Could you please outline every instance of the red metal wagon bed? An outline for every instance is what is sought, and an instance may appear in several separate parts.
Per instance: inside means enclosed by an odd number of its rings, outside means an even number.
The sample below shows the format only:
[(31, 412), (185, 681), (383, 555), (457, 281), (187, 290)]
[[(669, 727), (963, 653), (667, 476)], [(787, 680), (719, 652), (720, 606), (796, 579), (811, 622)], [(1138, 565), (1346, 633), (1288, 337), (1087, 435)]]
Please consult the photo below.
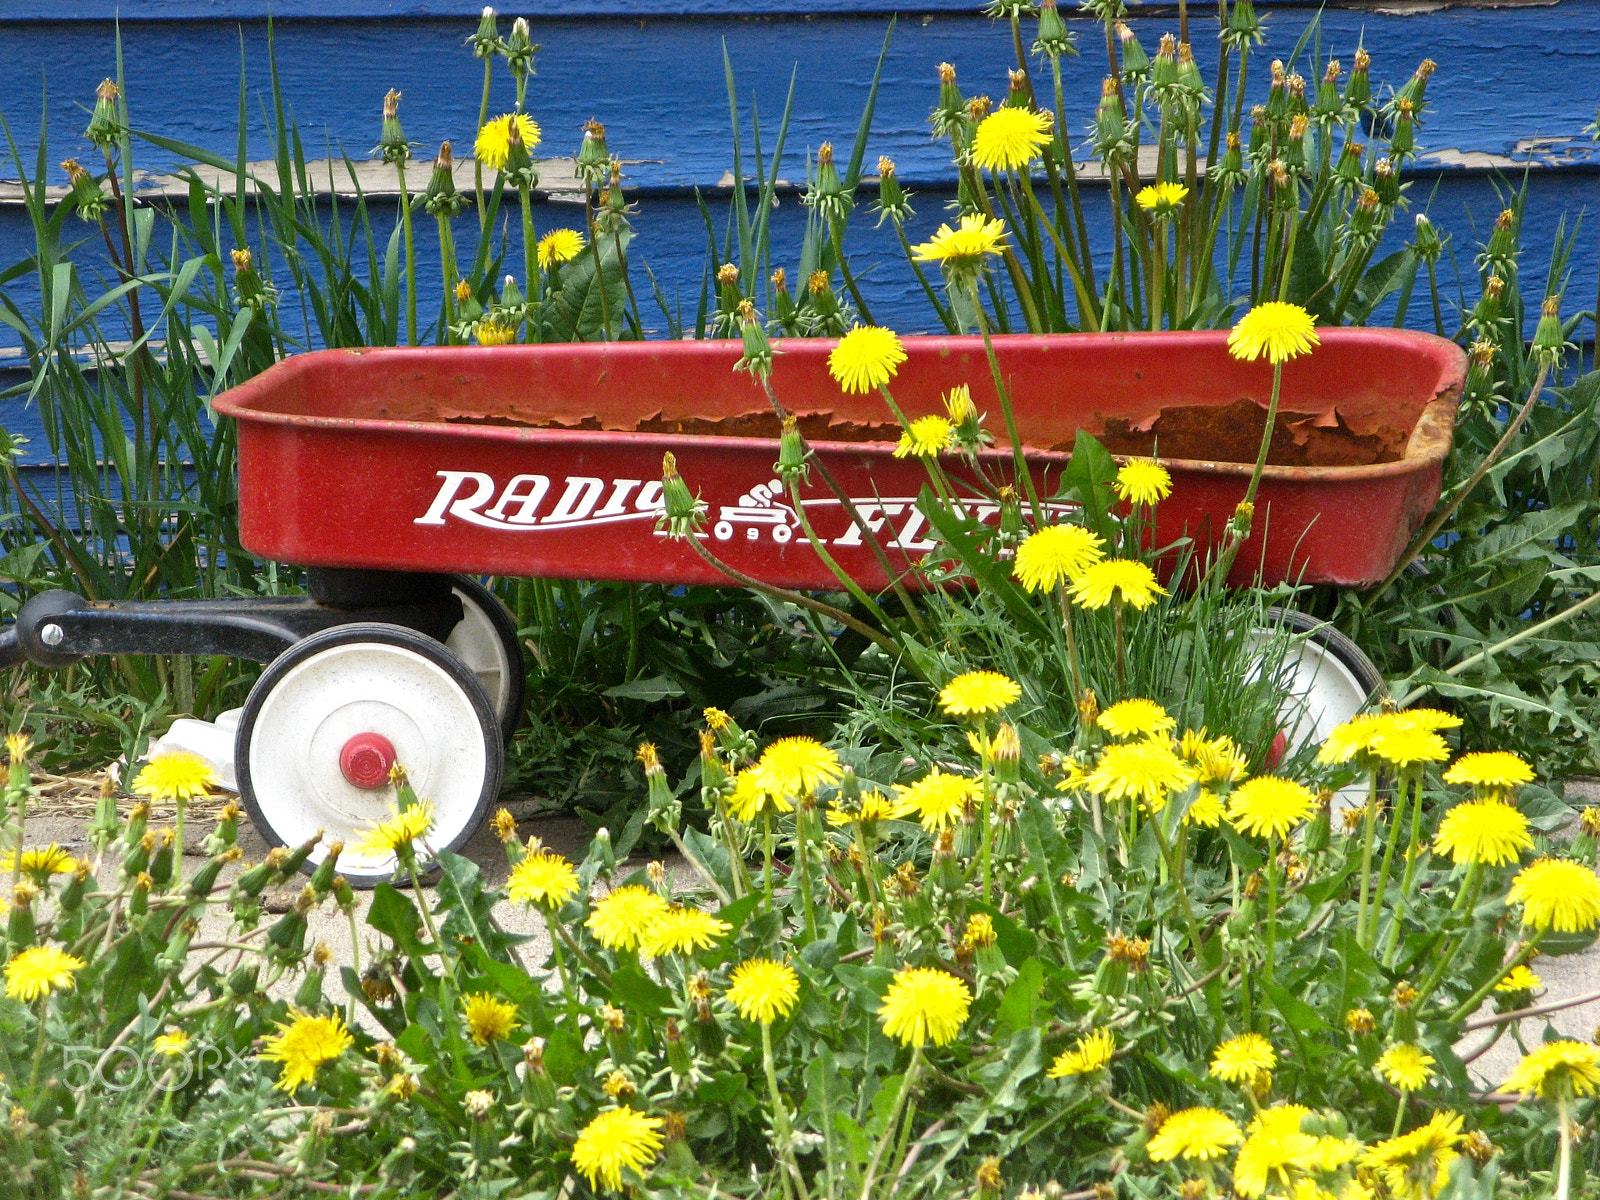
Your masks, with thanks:
[[(691, 549), (658, 531), (664, 452), (708, 505), (704, 537), (723, 562), (770, 585), (831, 590), (838, 582), (809, 544), (774, 472), (779, 426), (762, 389), (734, 368), (739, 344), (717, 341), (320, 351), (287, 359), (217, 399), (216, 411), (238, 422), (241, 542), (252, 554), (308, 568), (308, 597), (94, 605), (66, 591), (35, 596), (0, 640), (0, 659), (60, 666), (94, 653), (228, 653), (269, 663), (241, 714), (234, 755), (240, 791), (267, 836), (293, 845), (320, 828), (340, 837), (380, 814), (387, 766), (398, 758), (438, 808), (435, 844), (456, 847), (472, 833), (498, 788), (503, 740), (518, 715), (522, 666), (516, 628), (473, 575), (717, 584), (729, 582)], [(1278, 429), (1257, 500), (1256, 532), (1238, 557), (1232, 582), (1261, 578), (1364, 587), (1383, 579), (1436, 502), (1465, 370), (1462, 350), (1444, 339), (1397, 330), (1325, 329), (1316, 353), (1285, 364)], [(1174, 484), (1158, 515), (1158, 543), (1188, 534), (1205, 550), (1245, 493), (1271, 387), (1271, 367), (1230, 358), (1224, 330), (1173, 333), (996, 337), (993, 344), (1040, 495), (1053, 495), (1079, 429), (1121, 454), (1159, 454)], [(900, 432), (877, 394), (845, 395), (827, 374), (827, 340), (780, 342), (771, 384), (868, 527), (857, 527), (836, 495), (815, 478), (802, 491), (808, 517), (835, 559), (868, 589), (890, 582), (867, 541), (875, 535), (900, 571), (936, 546), (916, 499), (927, 477), (920, 462), (892, 454)], [(943, 411), (941, 394), (960, 383), (997, 423), (999, 406), (980, 338), (910, 336), (892, 391), (909, 417)], [(347, 851), (340, 864), (354, 880), (386, 877), (393, 863)], [(998, 506), (974, 495), (972, 512), (992, 520)]]

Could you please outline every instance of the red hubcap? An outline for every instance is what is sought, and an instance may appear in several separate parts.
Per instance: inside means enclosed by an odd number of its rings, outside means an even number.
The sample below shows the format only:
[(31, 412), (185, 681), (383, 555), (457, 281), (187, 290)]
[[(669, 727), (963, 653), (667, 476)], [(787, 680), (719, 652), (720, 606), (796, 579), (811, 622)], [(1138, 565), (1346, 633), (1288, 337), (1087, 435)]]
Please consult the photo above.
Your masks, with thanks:
[(396, 752), (391, 742), (381, 734), (367, 732), (352, 736), (345, 744), (340, 753), (339, 765), (343, 775), (349, 783), (356, 787), (368, 790), (375, 790), (387, 784), (390, 772), (396, 761)]

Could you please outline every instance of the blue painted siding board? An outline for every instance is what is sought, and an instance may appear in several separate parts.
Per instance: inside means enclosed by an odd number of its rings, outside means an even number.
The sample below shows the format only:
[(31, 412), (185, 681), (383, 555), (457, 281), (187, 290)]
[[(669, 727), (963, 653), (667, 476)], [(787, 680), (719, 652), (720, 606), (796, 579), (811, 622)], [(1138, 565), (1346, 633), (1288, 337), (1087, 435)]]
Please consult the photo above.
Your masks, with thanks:
[[(476, 20), (483, 6), (475, 0), (69, 0), (9, 0), (0, 13), (0, 24), (71, 20), (83, 22), (191, 20), (233, 21), (277, 19), (284, 20), (371, 19), (395, 18)], [(500, 9), (505, 19), (522, 16), (565, 17), (635, 20), (680, 17), (736, 17), (876, 14), (975, 13), (982, 6), (970, 0), (806, 0), (538, 0), (537, 4), (512, 5)], [(1258, 8), (1320, 7), (1324, 0), (1261, 0)], [(1076, 6), (1069, 0), (1061, 6), (1065, 12)], [(1172, 3), (1147, 7), (1175, 7)]]
[[(798, 73), (787, 176), (803, 178), (803, 152), (826, 139), (847, 144), (857, 124), (887, 21), (829, 16), (813, 20), (704, 20), (606, 24), (562, 19), (538, 20), (535, 36), (546, 46), (530, 88), (530, 110), (542, 126), (548, 153), (573, 154), (587, 118), (603, 120), (635, 186), (678, 187), (713, 184), (731, 165), (721, 56), (724, 39), (739, 77), (742, 102), (757, 100), (771, 145), (792, 68)], [(1510, 154), (1529, 138), (1569, 138), (1579, 160), (1593, 155), (1583, 127), (1594, 118), (1600, 69), (1600, 2), (1567, 0), (1546, 10), (1502, 11), (1457, 10), (1416, 18), (1330, 10), (1323, 17), (1323, 43), (1346, 62), (1360, 40), (1374, 57), (1374, 80), (1400, 85), (1426, 53), (1443, 64), (1431, 84), (1423, 146)], [(381, 96), (392, 85), (406, 94), (401, 113), (408, 133), (428, 154), (446, 137), (464, 152), (475, 127), (482, 68), (462, 44), (469, 27), (460, 21), (283, 22), (276, 28), (280, 68), (309, 153), (367, 154), (376, 139)], [(128, 25), (123, 30), (131, 110), (137, 126), (233, 155), (242, 47), (250, 99), (251, 157), (266, 157), (266, 26), (177, 22)], [(886, 66), (872, 152), (892, 155), (907, 178), (950, 178), (946, 151), (927, 137), (926, 115), (936, 97), (935, 64), (953, 61), (968, 93), (1004, 94), (1010, 39), (981, 16), (962, 15), (899, 23)], [(85, 150), (80, 136), (95, 84), (115, 67), (110, 29), (96, 24), (13, 25), (0, 32), (0, 106), (31, 170), (38, 135), (41, 92), (47, 88), (52, 163)], [(1064, 68), (1069, 127), (1081, 139), (1092, 117), (1105, 64), (1088, 22), (1076, 20), (1085, 54)], [(1298, 9), (1270, 15), (1268, 51), (1287, 55), (1312, 14)], [(1214, 76), (1215, 40), (1199, 15), (1196, 50), (1208, 80)], [(1134, 21), (1150, 51), (1174, 20), (1157, 16)], [(498, 74), (494, 108), (509, 107), (513, 90), (503, 70)], [(149, 150), (140, 163), (158, 170), (173, 166), (172, 156)]]

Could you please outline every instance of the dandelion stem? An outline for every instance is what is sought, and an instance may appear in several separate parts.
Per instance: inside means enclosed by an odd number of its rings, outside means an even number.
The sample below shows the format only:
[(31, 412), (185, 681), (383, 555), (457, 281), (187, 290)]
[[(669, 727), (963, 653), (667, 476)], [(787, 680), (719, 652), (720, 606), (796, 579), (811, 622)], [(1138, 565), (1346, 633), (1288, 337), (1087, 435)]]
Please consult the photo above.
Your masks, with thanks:
[(1398, 948), (1400, 933), (1418, 863), (1426, 851), (1420, 844), (1422, 809), (1422, 772), (1418, 767), (1413, 782), (1413, 798), (1411, 828), (1406, 857), (1406, 863), (1393, 917), (1386, 942), (1384, 958), (1386, 967), (1392, 967)]
[(774, 1133), (778, 1144), (778, 1155), (784, 1195), (791, 1198), (797, 1187), (802, 1198), (806, 1196), (803, 1178), (793, 1158), (792, 1136), (788, 1117), (779, 1086), (773, 1054), (770, 1023), (763, 1021), (761, 1025), (763, 1064), (772, 1104)]
[(1395, 807), (1391, 817), (1386, 848), (1380, 865), (1375, 893), (1365, 932), (1364, 948), (1371, 951), (1374, 946), (1394, 853), (1401, 836), (1408, 796), (1407, 781), (1403, 778), (1397, 782)]
[[(480, 133), (487, 121), (494, 56), (491, 54), (485, 58), (483, 83), (476, 131)], [(474, 177), (476, 204), (481, 231), (487, 220), (484, 196), (482, 160), (474, 150)]]
[(1029, 500), (1036, 528), (1044, 524), (1044, 510), (1025, 460), (1022, 443), (1016, 422), (1009, 389), (1006, 384), (993, 348), (990, 327), (979, 297), (975, 276), (970, 287), (975, 316), (997, 393), (1011, 446), (1015, 471)]
[(763, 811), (764, 888), (768, 912), (774, 911), (773, 864), (773, 856), (774, 852), (771, 813), (770, 809)]
[(1266, 949), (1264, 967), (1265, 982), (1269, 987), (1275, 983), (1275, 949), (1278, 925), (1278, 838), (1268, 837), (1267, 887), (1267, 916)]
[(406, 182), (404, 158), (398, 158), (395, 164), (400, 199), (405, 255), (406, 297), (407, 306), (406, 321), (407, 345), (417, 346), (417, 308), (415, 278), (415, 252), (410, 198)]
[(795, 870), (798, 875), (802, 906), (805, 914), (806, 942), (816, 941), (818, 937), (809, 867), (808, 843), (810, 838), (809, 815), (806, 806), (806, 800), (802, 798), (795, 811)]
[(1126, 696), (1125, 676), (1126, 672), (1124, 636), (1123, 603), (1119, 596), (1113, 602), (1113, 619), (1115, 638), (1115, 657), (1116, 677), (1119, 699)]
[(529, 340), (537, 342), (542, 340), (542, 319), (540, 310), (542, 299), (542, 283), (537, 262), (537, 236), (532, 215), (531, 185), (525, 180), (518, 187), (524, 248), (525, 276), (528, 288), (529, 314), (527, 321)]
[(883, 1133), (874, 1149), (864, 1176), (859, 1200), (871, 1200), (872, 1190), (881, 1161), (888, 1146), (895, 1136), (902, 1110), (914, 1085), (922, 1063), (921, 1046), (913, 1046), (910, 1061), (904, 1075), (892, 1109), (887, 1119)]
[(1558, 1179), (1555, 1200), (1568, 1200), (1570, 1189), (1572, 1134), (1567, 1091), (1564, 1085), (1558, 1099), (1558, 1110), (1560, 1133), (1558, 1168)]
[(1538, 946), (1548, 932), (1548, 928), (1537, 930), (1515, 957), (1483, 984), (1451, 1014), (1448, 1020), (1453, 1026), (1473, 1013), (1491, 991), (1517, 967), (1525, 965), (1537, 952)]
[(1368, 797), (1364, 813), (1361, 852), (1361, 869), (1356, 932), (1358, 945), (1363, 943), (1365, 927), (1368, 915), (1369, 894), (1373, 848), (1378, 806), (1377, 792), (1378, 786), (1378, 776), (1375, 769), (1369, 772)]

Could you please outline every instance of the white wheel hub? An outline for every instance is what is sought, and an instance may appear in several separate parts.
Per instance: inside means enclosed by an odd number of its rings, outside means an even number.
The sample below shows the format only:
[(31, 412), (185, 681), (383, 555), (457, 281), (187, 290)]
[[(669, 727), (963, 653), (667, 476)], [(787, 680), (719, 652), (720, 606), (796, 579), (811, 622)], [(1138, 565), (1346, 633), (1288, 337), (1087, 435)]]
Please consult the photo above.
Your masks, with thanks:
[(324, 843), (313, 852), (312, 861), (323, 858), (327, 842), (344, 841), (339, 868), (356, 875), (386, 875), (397, 868), (393, 854), (370, 854), (357, 848), (363, 830), (386, 815), (395, 793), (387, 786), (359, 787), (348, 776), (347, 746), (384, 738), (407, 771), (417, 795), (433, 804), (435, 825), (428, 842), (435, 847), (453, 845), (476, 815), (488, 767), (484, 725), (470, 695), (443, 666), (410, 648), (375, 641), (330, 645), (294, 664), (273, 683), (254, 716), (248, 752), (249, 782), (257, 805), (280, 841), (294, 847), (324, 829)]
[(451, 590), (462, 603), (463, 616), (444, 643), (478, 678), (490, 700), (496, 714), (503, 718), (511, 703), (513, 691), (513, 671), (521, 672), (521, 663), (512, 663), (508, 658), (505, 646), (494, 624), (475, 597), (458, 587)]
[[(1278, 712), (1285, 755), (1291, 755), (1303, 747), (1322, 743), (1333, 729), (1366, 709), (1369, 691), (1351, 668), (1315, 638), (1305, 637), (1285, 650), (1279, 676), (1287, 692)], [(1363, 806), (1368, 796), (1364, 787), (1352, 785), (1335, 793), (1331, 807), (1335, 814), (1346, 808)], [(1270, 635), (1258, 634), (1259, 639)]]

